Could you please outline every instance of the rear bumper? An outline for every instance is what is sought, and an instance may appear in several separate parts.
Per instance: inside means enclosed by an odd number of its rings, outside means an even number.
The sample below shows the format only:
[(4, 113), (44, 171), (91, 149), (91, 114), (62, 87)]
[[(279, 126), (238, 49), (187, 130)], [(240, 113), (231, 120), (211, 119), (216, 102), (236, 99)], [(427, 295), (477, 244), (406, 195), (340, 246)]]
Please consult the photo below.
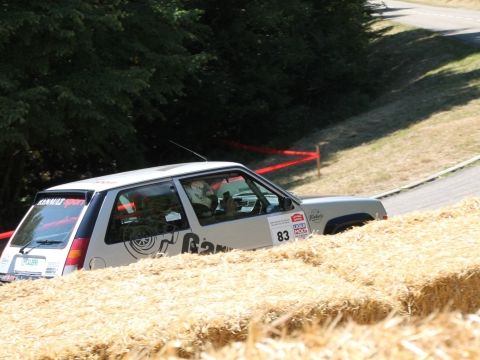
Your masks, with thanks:
[(47, 278), (46, 277), (35, 275), (15, 274), (4, 274), (0, 273), (0, 284), (10, 283), (15, 281), (22, 280), (34, 280), (43, 278)]

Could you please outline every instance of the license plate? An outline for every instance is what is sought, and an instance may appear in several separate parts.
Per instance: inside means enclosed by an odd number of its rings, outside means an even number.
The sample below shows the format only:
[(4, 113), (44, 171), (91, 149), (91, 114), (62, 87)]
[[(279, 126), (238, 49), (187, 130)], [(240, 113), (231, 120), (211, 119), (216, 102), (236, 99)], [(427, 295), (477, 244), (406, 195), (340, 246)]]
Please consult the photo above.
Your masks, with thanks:
[(15, 266), (14, 271), (19, 272), (34, 272), (38, 273), (38, 272), (42, 273), (45, 266), (45, 260), (44, 258), (32, 257), (17, 257), (15, 262)]

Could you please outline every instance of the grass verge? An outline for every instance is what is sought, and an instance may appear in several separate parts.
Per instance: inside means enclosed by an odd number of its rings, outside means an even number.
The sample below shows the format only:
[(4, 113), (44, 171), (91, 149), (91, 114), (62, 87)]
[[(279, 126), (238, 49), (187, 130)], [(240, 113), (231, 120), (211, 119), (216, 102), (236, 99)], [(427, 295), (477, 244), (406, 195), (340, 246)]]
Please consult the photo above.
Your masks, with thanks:
[[(311, 163), (275, 173), (268, 177), (300, 194), (359, 194), (370, 195), (401, 186), (445, 169), (480, 153), (480, 53), (478, 49), (427, 31), (381, 21), (375, 25), (375, 30), (384, 34), (375, 41), (370, 66), (377, 70), (378, 87), (384, 90), (383, 95), (372, 103), (371, 110), (328, 128), (314, 132), (296, 143), (292, 148), (302, 150), (312, 150), (317, 143), (326, 143), (322, 148), (322, 174), (319, 179), (316, 175), (315, 165)], [(270, 158), (252, 167), (259, 167), (284, 160)]]

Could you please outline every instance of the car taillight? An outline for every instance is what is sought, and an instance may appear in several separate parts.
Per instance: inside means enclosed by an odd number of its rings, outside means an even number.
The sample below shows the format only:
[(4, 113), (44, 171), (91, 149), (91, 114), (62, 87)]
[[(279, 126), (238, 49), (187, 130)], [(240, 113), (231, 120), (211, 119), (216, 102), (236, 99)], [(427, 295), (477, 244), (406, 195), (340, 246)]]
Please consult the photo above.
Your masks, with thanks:
[(74, 271), (83, 268), (84, 262), (90, 239), (88, 238), (77, 238), (73, 240), (73, 241), (64, 266), (63, 275), (65, 275)]

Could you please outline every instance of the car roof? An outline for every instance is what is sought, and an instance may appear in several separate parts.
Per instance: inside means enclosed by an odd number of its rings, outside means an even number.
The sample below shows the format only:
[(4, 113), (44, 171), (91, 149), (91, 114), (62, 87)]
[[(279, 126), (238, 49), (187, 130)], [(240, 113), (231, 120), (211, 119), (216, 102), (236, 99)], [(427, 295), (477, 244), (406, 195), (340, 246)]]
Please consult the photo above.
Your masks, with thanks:
[(210, 162), (198, 162), (174, 164), (142, 169), (86, 179), (55, 186), (47, 189), (47, 191), (83, 190), (102, 191), (134, 184), (146, 182), (157, 179), (167, 178), (205, 171), (234, 167), (240, 167), (245, 168), (243, 165), (231, 162)]

